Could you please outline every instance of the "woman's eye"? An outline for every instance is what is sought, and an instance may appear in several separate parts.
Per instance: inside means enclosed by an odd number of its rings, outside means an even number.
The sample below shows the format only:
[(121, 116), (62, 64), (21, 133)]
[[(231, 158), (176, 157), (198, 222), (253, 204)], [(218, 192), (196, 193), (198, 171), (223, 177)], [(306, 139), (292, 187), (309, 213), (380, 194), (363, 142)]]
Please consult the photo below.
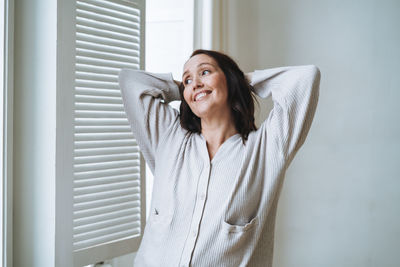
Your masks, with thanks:
[(210, 71), (208, 70), (204, 70), (202, 73), (202, 75), (205, 75), (210, 73)]
[(185, 84), (188, 84), (192, 82), (192, 80), (188, 78), (189, 79), (185, 79)]

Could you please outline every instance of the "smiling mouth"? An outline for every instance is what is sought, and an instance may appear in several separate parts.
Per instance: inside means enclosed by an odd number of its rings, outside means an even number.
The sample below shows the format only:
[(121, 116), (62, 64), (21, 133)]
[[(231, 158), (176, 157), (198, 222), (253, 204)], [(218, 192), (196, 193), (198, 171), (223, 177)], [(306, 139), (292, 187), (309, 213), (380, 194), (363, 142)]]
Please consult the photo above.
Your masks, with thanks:
[(202, 91), (198, 93), (194, 96), (194, 101), (199, 101), (201, 100), (206, 96), (212, 92), (208, 90), (206, 91)]

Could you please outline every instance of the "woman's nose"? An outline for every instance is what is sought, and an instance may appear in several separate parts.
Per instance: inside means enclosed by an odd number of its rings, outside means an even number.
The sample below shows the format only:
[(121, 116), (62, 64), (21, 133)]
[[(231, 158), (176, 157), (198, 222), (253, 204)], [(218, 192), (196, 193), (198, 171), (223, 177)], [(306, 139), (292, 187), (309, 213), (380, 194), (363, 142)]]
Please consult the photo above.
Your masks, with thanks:
[(195, 89), (203, 87), (203, 84), (200, 78), (201, 77), (196, 76), (195, 78), (194, 76), (193, 83), (193, 89)]

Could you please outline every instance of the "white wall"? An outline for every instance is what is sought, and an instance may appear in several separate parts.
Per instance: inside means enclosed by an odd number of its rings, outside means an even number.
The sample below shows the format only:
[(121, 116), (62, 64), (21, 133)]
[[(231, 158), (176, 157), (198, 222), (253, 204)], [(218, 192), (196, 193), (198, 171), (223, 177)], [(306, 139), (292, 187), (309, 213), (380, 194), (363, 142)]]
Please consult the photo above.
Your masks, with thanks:
[(193, 50), (193, 0), (146, 0), (146, 7), (146, 70), (153, 72), (172, 72), (175, 79), (181, 79), (183, 69), (183, 65), (189, 57)]
[(36, 266), (45, 267), (54, 266), (55, 204), (55, 161), (56, 71), (56, 36), (57, 16), (56, 1), (50, 0), (44, 0), (32, 1), (27, 0), (23, 1), (15, 1), (15, 16), (14, 93), (14, 214), (13, 232), (14, 242), (14, 267)]
[[(158, 0), (146, 0), (146, 39), (145, 43), (146, 47), (145, 64), (146, 71), (162, 73), (167, 73), (171, 72), (175, 80), (180, 80), (183, 72), (183, 65), (189, 57), (193, 48), (193, 11), (191, 11), (191, 4), (192, 0), (174, 0), (170, 1)], [(149, 168), (145, 175), (147, 176), (146, 185), (147, 217), (149, 213), (153, 183), (153, 176)], [(176, 102), (173, 106), (178, 107), (180, 103)]]
[(400, 228), (400, 167), (399, 162), (400, 140), (400, 77), (398, 73), (400, 69), (400, 2), (395, 0), (342, 1), (314, 0), (301, 1), (291, 0), (231, 0), (223, 2), (226, 7), (222, 45), (226, 52), (235, 58), (246, 72), (254, 69), (288, 65), (317, 64), (322, 74), (319, 104), (315, 118), (307, 140), (288, 170), (278, 209), (274, 262), (274, 267), (338, 267), (380, 267), (399, 266)]

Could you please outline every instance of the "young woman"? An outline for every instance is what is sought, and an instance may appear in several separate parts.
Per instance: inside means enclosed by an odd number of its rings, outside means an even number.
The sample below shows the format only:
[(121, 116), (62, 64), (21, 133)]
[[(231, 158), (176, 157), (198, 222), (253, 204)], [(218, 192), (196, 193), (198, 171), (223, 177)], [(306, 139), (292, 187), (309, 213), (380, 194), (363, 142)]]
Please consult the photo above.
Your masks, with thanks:
[[(182, 83), (174, 81), (171, 74), (160, 74), (131, 70), (121, 70), (120, 83), (125, 109), (133, 131), (144, 157), (154, 174), (154, 180), (151, 210), (134, 266), (234, 266), (272, 266), (275, 217), (278, 200), (285, 172), (296, 153), (304, 142), (311, 125), (318, 101), (320, 73), (316, 66), (283, 67), (261, 70), (245, 75), (231, 58), (219, 52), (207, 50), (196, 50), (185, 64)], [(257, 130), (254, 123), (254, 106), (252, 92), (264, 98), (272, 96), (274, 106), (266, 121)], [(168, 103), (174, 100), (181, 100), (180, 113), (170, 107)]]

